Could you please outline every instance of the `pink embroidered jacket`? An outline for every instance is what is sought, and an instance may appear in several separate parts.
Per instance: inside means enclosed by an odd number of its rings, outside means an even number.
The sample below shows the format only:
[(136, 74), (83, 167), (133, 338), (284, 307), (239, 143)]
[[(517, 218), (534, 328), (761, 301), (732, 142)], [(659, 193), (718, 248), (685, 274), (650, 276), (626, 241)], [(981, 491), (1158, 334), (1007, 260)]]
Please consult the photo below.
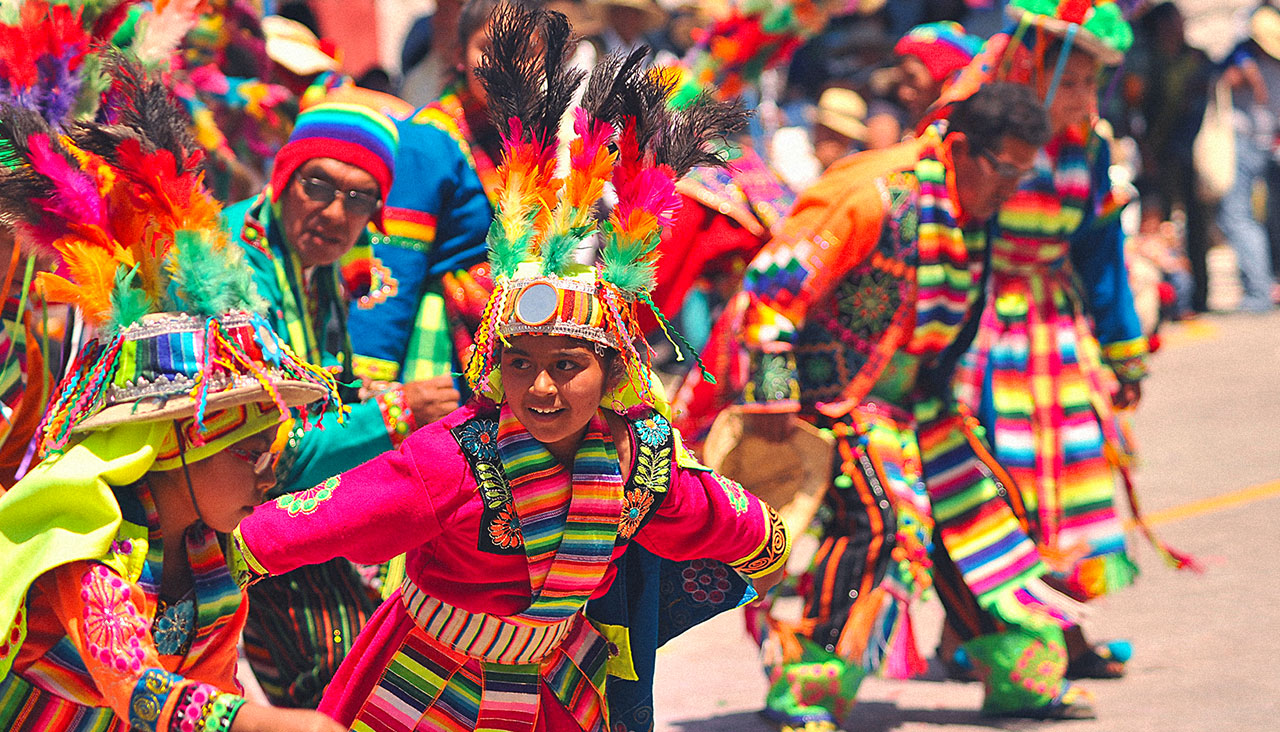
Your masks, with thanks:
[[(497, 412), (472, 403), (408, 437), (400, 448), (310, 489), (259, 507), (238, 529), (241, 546), (252, 573), (278, 574), (340, 556), (364, 564), (380, 563), (406, 553), (406, 576), (424, 592), (457, 608), (501, 616), (515, 615), (531, 605), (531, 587), (527, 560), (521, 545), (504, 532), (504, 507), (492, 507), (476, 478), (477, 457), (492, 456), (496, 448), (485, 422)], [(724, 561), (748, 576), (763, 576), (782, 565), (791, 546), (782, 523), (772, 510), (737, 484), (698, 464), (679, 442), (678, 432), (668, 438), (672, 450), (645, 452), (653, 431), (672, 430), (665, 420), (655, 415), (633, 423), (633, 444), (637, 446), (619, 522), (619, 540), (611, 555), (617, 560), (631, 538), (660, 557), (676, 560), (708, 558)], [(665, 460), (663, 485), (645, 485), (646, 471), (636, 469), (637, 461)], [(615, 568), (610, 566), (592, 597), (602, 596), (612, 584)]]

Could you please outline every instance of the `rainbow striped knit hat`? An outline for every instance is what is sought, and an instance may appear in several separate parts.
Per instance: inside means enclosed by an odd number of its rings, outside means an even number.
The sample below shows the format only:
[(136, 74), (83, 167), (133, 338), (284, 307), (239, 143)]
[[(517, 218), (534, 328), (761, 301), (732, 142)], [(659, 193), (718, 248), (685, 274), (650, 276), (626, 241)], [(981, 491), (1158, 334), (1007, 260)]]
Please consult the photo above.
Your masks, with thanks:
[[(385, 203), (393, 178), (395, 157), (399, 142), (398, 131), (389, 117), (366, 106), (336, 102), (324, 102), (309, 108), (299, 114), (289, 140), (277, 153), (271, 177), (271, 200), (278, 201), (294, 173), (306, 161), (317, 158), (330, 158), (359, 167), (372, 175), (378, 183), (381, 198)], [(382, 230), (382, 209), (374, 217), (374, 224)]]
[(981, 48), (982, 42), (978, 37), (967, 34), (962, 26), (957, 23), (948, 21), (922, 24), (911, 29), (894, 46), (894, 53), (899, 56), (915, 56), (925, 65), (934, 81), (943, 81), (970, 63)]

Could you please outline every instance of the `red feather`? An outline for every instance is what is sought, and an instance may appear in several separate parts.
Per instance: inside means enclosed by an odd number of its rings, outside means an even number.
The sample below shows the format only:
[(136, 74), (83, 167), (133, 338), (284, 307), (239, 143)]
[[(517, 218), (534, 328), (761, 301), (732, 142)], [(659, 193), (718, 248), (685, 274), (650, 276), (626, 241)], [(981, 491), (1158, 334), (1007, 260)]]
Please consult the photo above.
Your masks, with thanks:
[(0, 70), (13, 88), (26, 89), (35, 86), (39, 80), (39, 60), (45, 56), (52, 56), (73, 71), (77, 69), (89, 49), (90, 38), (81, 21), (81, 11), (64, 4), (51, 5), (44, 0), (29, 0), (22, 3), (17, 26), (0, 25)]

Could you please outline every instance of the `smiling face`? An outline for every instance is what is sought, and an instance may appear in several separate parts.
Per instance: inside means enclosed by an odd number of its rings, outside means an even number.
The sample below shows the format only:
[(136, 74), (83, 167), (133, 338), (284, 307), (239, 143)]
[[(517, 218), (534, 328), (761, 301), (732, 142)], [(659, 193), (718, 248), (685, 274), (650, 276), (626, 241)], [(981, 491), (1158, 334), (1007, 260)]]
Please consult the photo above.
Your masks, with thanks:
[[(282, 226), (288, 243), (294, 248), (304, 268), (335, 263), (353, 247), (373, 217), (351, 211), (344, 191), (358, 191), (378, 199), (380, 192), (376, 179), (364, 169), (330, 158), (313, 158), (298, 167), (280, 198)], [(329, 201), (317, 201), (308, 196), (303, 182), (312, 179), (322, 181), (339, 190)]]
[(608, 388), (612, 387), (614, 379), (605, 360), (589, 342), (565, 336), (523, 335), (510, 338), (510, 346), (503, 349), (501, 357), (502, 382), (507, 402), (515, 415), (534, 438), (541, 442), (564, 464), (570, 463), (590, 421)]

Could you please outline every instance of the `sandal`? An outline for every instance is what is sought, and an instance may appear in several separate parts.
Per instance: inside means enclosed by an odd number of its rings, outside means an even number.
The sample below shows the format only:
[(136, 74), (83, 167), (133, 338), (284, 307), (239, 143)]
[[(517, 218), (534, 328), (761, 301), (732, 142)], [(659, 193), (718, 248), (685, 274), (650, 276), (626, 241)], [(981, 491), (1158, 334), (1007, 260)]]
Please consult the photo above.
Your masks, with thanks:
[[(1125, 676), (1128, 653), (1120, 654), (1114, 643), (1100, 644), (1089, 649), (1069, 661), (1065, 675), (1067, 679), (1117, 679)], [(1122, 643), (1127, 649), (1129, 643)]]

